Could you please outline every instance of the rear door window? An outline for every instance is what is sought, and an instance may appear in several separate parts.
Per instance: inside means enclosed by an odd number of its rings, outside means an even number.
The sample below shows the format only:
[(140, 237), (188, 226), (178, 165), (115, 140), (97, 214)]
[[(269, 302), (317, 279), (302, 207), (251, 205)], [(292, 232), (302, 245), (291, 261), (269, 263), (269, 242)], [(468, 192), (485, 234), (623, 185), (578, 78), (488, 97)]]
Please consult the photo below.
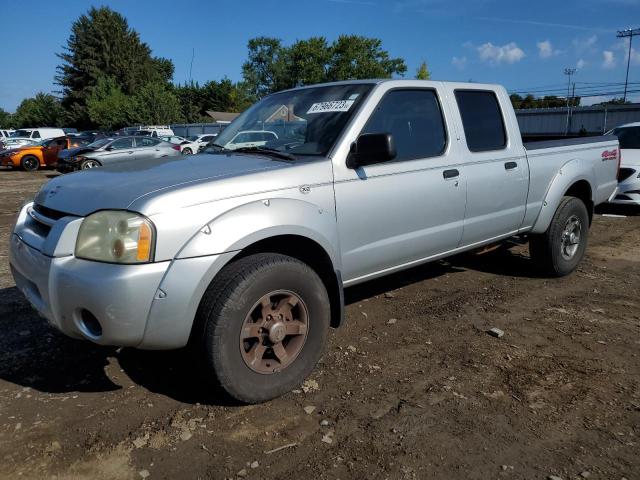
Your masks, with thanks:
[(444, 152), (447, 141), (446, 129), (440, 105), (435, 91), (428, 89), (399, 89), (387, 92), (370, 117), (362, 133), (390, 133), (393, 137), (397, 153), (395, 161), (399, 161), (438, 156)]
[(500, 150), (506, 148), (506, 131), (502, 114), (498, 100), (494, 92), (477, 90), (456, 90), (455, 95), (461, 116), (468, 148), (473, 152), (479, 152), (495, 150)]
[(138, 148), (151, 147), (156, 145), (161, 142), (160, 141), (159, 139), (148, 137), (138, 137), (136, 140), (136, 144)]
[(41, 138), (40, 133), (37, 131), (33, 131), (31, 137), (32, 138)]

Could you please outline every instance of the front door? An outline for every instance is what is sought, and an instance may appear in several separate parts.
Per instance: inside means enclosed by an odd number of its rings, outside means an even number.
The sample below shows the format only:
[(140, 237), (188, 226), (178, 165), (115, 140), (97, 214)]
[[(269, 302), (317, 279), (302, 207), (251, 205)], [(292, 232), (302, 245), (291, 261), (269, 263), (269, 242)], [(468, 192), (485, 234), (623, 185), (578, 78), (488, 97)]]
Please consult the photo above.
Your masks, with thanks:
[(336, 169), (335, 188), (337, 221), (342, 258), (343, 278), (346, 284), (352, 284), (395, 269), (400, 266), (407, 266), (457, 247), (461, 238), (465, 207), (465, 174), (451, 144), (442, 112), (441, 101), (436, 91), (430, 88), (390, 89), (382, 97), (361, 133), (392, 133), (398, 155), (393, 161), (353, 169)]
[(125, 161), (132, 161), (135, 157), (135, 153), (133, 139), (132, 137), (123, 137), (112, 142), (106, 149), (105, 153), (100, 158), (101, 163), (106, 164), (110, 164)]

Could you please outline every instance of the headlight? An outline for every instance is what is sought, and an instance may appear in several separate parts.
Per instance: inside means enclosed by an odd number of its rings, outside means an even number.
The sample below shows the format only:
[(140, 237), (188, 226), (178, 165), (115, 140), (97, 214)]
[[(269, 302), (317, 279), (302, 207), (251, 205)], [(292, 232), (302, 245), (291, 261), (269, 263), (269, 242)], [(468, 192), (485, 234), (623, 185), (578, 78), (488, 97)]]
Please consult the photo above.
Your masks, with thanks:
[(113, 263), (131, 264), (146, 263), (153, 261), (153, 250), (155, 237), (153, 224), (143, 216), (127, 211), (101, 211), (90, 215), (84, 219), (80, 227), (75, 250), (76, 257), (91, 260)]

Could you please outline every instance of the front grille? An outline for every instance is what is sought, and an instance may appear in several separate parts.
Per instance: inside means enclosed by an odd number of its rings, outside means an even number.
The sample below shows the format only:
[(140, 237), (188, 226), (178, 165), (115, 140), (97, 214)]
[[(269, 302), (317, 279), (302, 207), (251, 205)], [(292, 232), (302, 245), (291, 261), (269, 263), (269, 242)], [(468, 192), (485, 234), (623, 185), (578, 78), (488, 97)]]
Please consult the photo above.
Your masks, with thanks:
[(47, 207), (38, 204), (34, 204), (33, 209), (38, 213), (49, 219), (56, 221), (66, 216), (69, 216), (70, 214), (63, 212), (51, 209)]
[(634, 169), (630, 168), (620, 168), (618, 174), (618, 182), (623, 181), (630, 177), (631, 176), (636, 172)]

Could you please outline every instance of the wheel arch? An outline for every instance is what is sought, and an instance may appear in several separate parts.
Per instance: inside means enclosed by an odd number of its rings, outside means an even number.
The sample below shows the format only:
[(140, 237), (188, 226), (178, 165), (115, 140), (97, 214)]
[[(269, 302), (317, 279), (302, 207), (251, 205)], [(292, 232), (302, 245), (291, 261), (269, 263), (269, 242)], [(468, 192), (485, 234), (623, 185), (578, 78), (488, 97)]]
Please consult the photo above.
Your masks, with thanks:
[(579, 159), (573, 159), (563, 165), (550, 183), (544, 198), (540, 212), (530, 233), (536, 234), (545, 232), (549, 226), (556, 211), (564, 196), (571, 196), (579, 199), (584, 202), (589, 214), (589, 221), (591, 222), (593, 215), (594, 204), (593, 189), (592, 185), (595, 183), (593, 179), (593, 172), (586, 166), (585, 162)]

